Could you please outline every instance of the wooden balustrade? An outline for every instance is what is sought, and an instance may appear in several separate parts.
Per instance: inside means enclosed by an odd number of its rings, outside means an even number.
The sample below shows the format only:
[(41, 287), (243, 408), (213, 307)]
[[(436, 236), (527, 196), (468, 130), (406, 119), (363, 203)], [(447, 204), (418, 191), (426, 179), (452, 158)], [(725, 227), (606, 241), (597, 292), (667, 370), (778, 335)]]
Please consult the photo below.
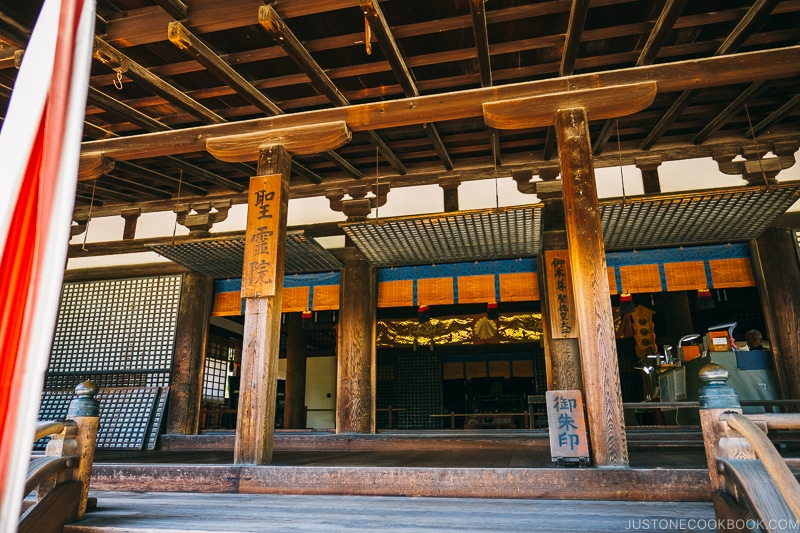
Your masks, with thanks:
[(94, 383), (84, 382), (76, 386), (76, 398), (71, 401), (66, 421), (39, 422), (35, 436), (35, 440), (49, 436), (50, 440), (47, 445), (44, 456), (33, 457), (29, 466), (25, 489), (26, 495), (36, 490), (36, 500), (30, 505), (24, 505), (18, 528), (18, 533), (39, 533), (60, 532), (65, 524), (80, 520), (87, 510), (89, 485), (99, 424), (99, 404), (94, 398), (98, 390)]
[(726, 384), (730, 374), (725, 368), (715, 363), (711, 363), (700, 369), (699, 378), (707, 384), (700, 389), (699, 400), (700, 416), (712, 489), (712, 498), (717, 519), (724, 522), (727, 531), (750, 531), (754, 523), (764, 531), (796, 530), (800, 517), (800, 484), (767, 435), (768, 429), (800, 429), (800, 417), (796, 414), (765, 414), (743, 415), (736, 391)]

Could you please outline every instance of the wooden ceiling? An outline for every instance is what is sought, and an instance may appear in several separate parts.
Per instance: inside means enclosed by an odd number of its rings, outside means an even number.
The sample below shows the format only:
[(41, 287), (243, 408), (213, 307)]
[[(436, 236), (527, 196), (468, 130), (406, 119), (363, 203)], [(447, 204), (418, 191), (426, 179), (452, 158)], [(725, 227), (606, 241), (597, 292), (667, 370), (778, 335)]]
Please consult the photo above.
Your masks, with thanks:
[[(539, 171), (558, 162), (553, 127), (505, 131), (487, 127), (479, 113), (426, 114), (424, 103), (441, 94), (438, 105), (448, 110), (466, 93), (488, 101), (510, 84), (532, 83), (543, 92), (658, 77), (660, 87), (653, 103), (641, 112), (615, 120), (594, 120), (590, 125), (596, 167), (716, 155), (727, 166), (735, 155), (772, 150), (786, 161), (798, 148), (800, 133), (800, 0), (279, 0), (267, 3), (255, 0), (98, 0), (95, 50), (84, 130), (84, 152), (99, 155), (105, 174), (84, 174), (78, 185), (75, 214), (84, 216), (91, 205), (95, 216), (118, 214), (135, 205), (145, 211), (172, 210), (176, 203), (224, 198), (240, 203), (255, 162), (223, 162), (212, 157), (202, 145), (178, 144), (204, 131), (250, 131), (273, 125), (260, 119), (279, 116), (287, 124), (306, 122), (339, 107), (352, 131), (352, 141), (337, 149), (293, 157), (291, 188), (294, 197), (322, 195), (331, 188), (374, 183), (376, 175), (393, 187), (436, 183), (439, 177), (459, 175), (463, 181), (508, 176), (515, 170)], [(0, 5), (0, 112), (4, 113), (16, 74), (19, 50), (24, 50), (40, 1), (1, 0)], [(357, 127), (350, 125), (359, 105), (374, 114), (384, 112), (375, 104), (393, 102), (411, 115), (419, 97), (419, 114), (397, 124)], [(705, 76), (691, 74), (699, 63)]]

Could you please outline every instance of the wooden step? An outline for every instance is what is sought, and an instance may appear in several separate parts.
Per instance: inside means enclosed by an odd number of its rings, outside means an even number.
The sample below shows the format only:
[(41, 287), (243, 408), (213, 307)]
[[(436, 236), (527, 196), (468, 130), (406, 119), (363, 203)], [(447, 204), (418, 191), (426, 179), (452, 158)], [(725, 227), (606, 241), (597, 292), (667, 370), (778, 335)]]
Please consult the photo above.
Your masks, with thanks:
[[(414, 498), (363, 496), (314, 496), (280, 495), (93, 492), (98, 498), (98, 507), (79, 522), (65, 527), (63, 533), (186, 533), (313, 532), (330, 531), (398, 533), (418, 533), (436, 531), (461, 532), (534, 531), (567, 531), (612, 532), (640, 529), (651, 531), (713, 531), (714, 527), (705, 527), (715, 518), (711, 502), (637, 501), (631, 502), (576, 500), (454, 498)], [(584, 488), (577, 482), (571, 486), (575, 494)]]

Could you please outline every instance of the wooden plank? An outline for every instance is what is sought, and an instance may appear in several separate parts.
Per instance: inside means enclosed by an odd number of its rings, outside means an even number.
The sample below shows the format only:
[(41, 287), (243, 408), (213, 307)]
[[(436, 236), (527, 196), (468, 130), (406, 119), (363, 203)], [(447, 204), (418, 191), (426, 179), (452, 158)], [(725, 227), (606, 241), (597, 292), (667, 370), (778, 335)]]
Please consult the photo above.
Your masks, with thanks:
[(482, 103), (528, 97), (572, 90), (646, 82), (655, 82), (661, 92), (679, 91), (689, 87), (696, 88), (714, 87), (768, 79), (789, 77), (800, 73), (800, 63), (796, 60), (800, 46), (760, 52), (755, 52), (588, 74), (582, 74), (556, 79), (550, 79), (449, 93), (312, 111), (183, 129), (179, 131), (158, 132), (120, 138), (89, 141), (82, 144), (82, 153), (102, 153), (113, 159), (132, 159), (204, 150), (207, 138), (344, 120), (353, 132), (480, 116), (483, 114)]
[[(258, 177), (251, 184), (251, 201), (248, 211), (248, 229), (245, 235), (253, 235), (262, 225), (250, 221), (258, 222), (260, 216), (267, 214), (271, 215), (271, 251), (263, 261), (269, 263), (273, 281), (257, 278), (253, 284), (252, 276), (245, 289), (245, 276), (252, 269), (245, 268), (243, 273), (242, 294), (246, 299), (240, 391), (234, 460), (238, 464), (267, 464), (272, 459), (277, 382), (283, 276), (274, 274), (283, 272), (288, 205), (291, 158), (281, 146), (272, 146), (263, 151), (258, 162)], [(272, 182), (277, 175), (278, 181), (275, 197), (271, 201), (275, 202), (266, 211), (264, 203), (259, 201), (259, 191), (263, 191), (259, 176), (267, 176)], [(257, 253), (265, 250), (251, 250), (250, 257), (261, 257)], [(254, 244), (247, 238), (246, 249)], [(257, 260), (259, 266), (263, 260)]]
[(588, 465), (589, 454), (582, 396), (580, 390), (548, 390), (545, 395), (550, 440), (551, 456), (554, 461), (574, 459), (586, 460)]
[(241, 292), (243, 298), (261, 298), (275, 295), (279, 274), (283, 270), (278, 268), (277, 257), (281, 237), (280, 233), (281, 207), (285, 200), (282, 186), (283, 176), (278, 174), (251, 177), (249, 193)]
[(484, 122), (491, 127), (508, 130), (549, 126), (555, 122), (555, 110), (582, 107), (591, 120), (596, 120), (630, 115), (648, 107), (652, 102), (657, 92), (656, 82), (645, 82), (645, 83), (561, 92), (546, 95), (483, 103)]
[(306, 155), (320, 153), (337, 148), (346, 144), (351, 140), (352, 134), (343, 120), (334, 122), (247, 133), (221, 137), (214, 137), (206, 140), (206, 150), (217, 159), (228, 162), (241, 162), (256, 161), (262, 148), (266, 145), (281, 144), (291, 155)]
[(60, 533), (64, 524), (75, 520), (81, 496), (82, 482), (70, 482), (57, 486), (35, 505), (29, 508), (20, 519), (18, 533)]
[(578, 331), (575, 310), (575, 304), (572, 286), (572, 277), (570, 271), (570, 260), (568, 250), (545, 250), (544, 254), (546, 286), (548, 293), (548, 302), (551, 304), (548, 309), (550, 332), (552, 338), (578, 338)]
[(627, 466), (628, 458), (612, 310), (610, 300), (604, 248), (586, 112), (581, 109), (558, 110), (556, 117), (556, 124), (564, 200), (566, 226), (580, 343), (583, 383), (591, 444), (593, 464), (600, 466)]

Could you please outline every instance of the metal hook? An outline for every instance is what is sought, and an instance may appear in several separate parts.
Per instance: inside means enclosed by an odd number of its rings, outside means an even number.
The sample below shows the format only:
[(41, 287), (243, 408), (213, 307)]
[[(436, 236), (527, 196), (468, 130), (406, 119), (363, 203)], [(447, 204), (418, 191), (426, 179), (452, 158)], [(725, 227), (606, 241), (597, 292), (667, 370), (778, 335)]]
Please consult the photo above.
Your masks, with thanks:
[(121, 90), (123, 89), (122, 78), (123, 69), (122, 68), (118, 68), (114, 70), (117, 74), (116, 78), (113, 83), (116, 89)]

